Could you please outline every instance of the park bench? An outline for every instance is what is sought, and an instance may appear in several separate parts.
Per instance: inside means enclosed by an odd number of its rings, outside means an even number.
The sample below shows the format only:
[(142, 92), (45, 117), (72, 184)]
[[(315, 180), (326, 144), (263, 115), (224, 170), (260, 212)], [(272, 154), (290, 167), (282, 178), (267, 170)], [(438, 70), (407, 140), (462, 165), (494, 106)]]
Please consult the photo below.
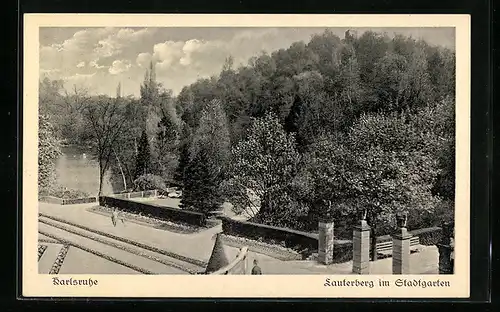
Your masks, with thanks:
[[(379, 253), (388, 253), (386, 254), (392, 253), (393, 244), (393, 240), (389, 240), (389, 241), (377, 243), (376, 246), (378, 254)], [(415, 250), (417, 246), (421, 245), (420, 244), (419, 237), (415, 236), (410, 238), (410, 250)]]

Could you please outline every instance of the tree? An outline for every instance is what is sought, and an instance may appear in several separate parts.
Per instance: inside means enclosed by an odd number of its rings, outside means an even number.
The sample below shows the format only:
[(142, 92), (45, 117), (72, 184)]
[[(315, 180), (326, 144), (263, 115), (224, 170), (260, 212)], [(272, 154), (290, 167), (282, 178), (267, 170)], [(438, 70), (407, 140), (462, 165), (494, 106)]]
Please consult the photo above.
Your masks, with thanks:
[(141, 108), (138, 100), (131, 98), (123, 98), (117, 99), (117, 100), (123, 108), (122, 113), (123, 118), (125, 119), (121, 134), (117, 139), (116, 147), (113, 151), (114, 157), (110, 169), (116, 174), (111, 176), (121, 175), (122, 179), (121, 183), (117, 181), (113, 181), (116, 189), (119, 188), (118, 184), (123, 184), (121, 189), (129, 189), (135, 179), (135, 174), (136, 160), (138, 152), (138, 142), (142, 133), (143, 127), (141, 120), (137, 118)]
[(143, 130), (139, 142), (137, 157), (136, 156), (135, 176), (136, 180), (140, 176), (151, 173), (151, 158), (149, 141), (145, 130)]
[[(408, 227), (412, 228), (423, 215), (429, 215), (433, 213), (440, 200), (431, 192), (440, 169), (437, 160), (434, 156), (434, 143), (438, 138), (430, 131), (421, 131), (413, 121), (404, 113), (392, 113), (388, 115), (377, 114), (373, 115), (363, 115), (354, 125), (349, 135), (348, 142), (350, 153), (357, 156), (351, 159), (349, 179), (352, 190), (355, 207), (368, 210), (368, 220), (375, 234), (391, 232), (395, 224), (395, 214), (400, 213), (409, 213)], [(373, 239), (372, 246), (377, 243)]]
[(204, 106), (201, 112), (201, 116), (198, 127), (195, 132), (189, 150), (189, 160), (184, 172), (183, 179), (183, 197), (180, 204), (185, 207), (206, 213), (218, 209), (223, 202), (223, 198), (220, 189), (220, 184), (224, 179), (225, 173), (225, 169), (228, 163), (230, 141), (226, 117), (220, 101), (214, 100)]
[(221, 168), (216, 166), (212, 161), (206, 149), (200, 149), (190, 160), (185, 169), (183, 177), (183, 196), (181, 200), (181, 207), (201, 212), (207, 214), (220, 208), (224, 201), (220, 189), (220, 185), (223, 180)]
[(45, 194), (54, 186), (55, 178), (55, 163), (57, 159), (61, 154), (59, 142), (55, 136), (53, 127), (46, 115), (39, 115), (38, 144), (38, 178), (39, 194)]
[(299, 129), (300, 125), (303, 120), (305, 113), (305, 106), (302, 100), (299, 95), (296, 95), (294, 101), (292, 105), (289, 113), (286, 119), (285, 120), (284, 126), (286, 131), (290, 133), (293, 132), (293, 133), (297, 133)]
[(83, 109), (83, 114), (86, 125), (90, 132), (90, 142), (93, 148), (93, 153), (99, 164), (99, 196), (101, 195), (104, 176), (110, 166), (113, 156), (113, 151), (117, 148), (117, 144), (122, 136), (125, 123), (124, 115), (122, 112), (123, 108), (117, 100), (104, 96), (93, 97)]
[(247, 138), (239, 142), (231, 151), (231, 161), (229, 167), (228, 178), (224, 186), (225, 191), (233, 205), (239, 210), (246, 211), (252, 216), (261, 215), (260, 220), (268, 223), (273, 222), (282, 222), (286, 218), (293, 218), (300, 211), (289, 209), (293, 202), (288, 192), (290, 188), (290, 183), (294, 177), (299, 159), (299, 155), (295, 148), (295, 139), (293, 134), (287, 134), (284, 130), (277, 117), (273, 114), (268, 114), (261, 118), (253, 119)]
[(179, 183), (182, 183), (184, 179), (184, 172), (186, 167), (189, 162), (190, 143), (192, 139), (192, 132), (189, 126), (185, 122), (182, 125), (182, 130), (180, 138), (178, 152), (179, 150), (179, 159), (177, 167), (174, 176), (174, 180)]
[(163, 176), (168, 179), (173, 179), (174, 171), (177, 166), (178, 160), (179, 133), (177, 124), (174, 121), (171, 114), (167, 112), (163, 116), (158, 125), (158, 130), (156, 142), (156, 146), (158, 153), (158, 162)]

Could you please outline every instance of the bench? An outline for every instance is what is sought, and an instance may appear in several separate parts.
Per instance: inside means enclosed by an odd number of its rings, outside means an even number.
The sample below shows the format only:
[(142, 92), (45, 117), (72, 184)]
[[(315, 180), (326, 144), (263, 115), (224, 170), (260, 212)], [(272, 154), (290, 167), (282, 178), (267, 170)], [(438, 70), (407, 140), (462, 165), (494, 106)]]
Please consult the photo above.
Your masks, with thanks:
[[(392, 253), (393, 246), (393, 242), (391, 239), (390, 241), (382, 242), (376, 244), (376, 246), (377, 252), (384, 253)], [(421, 245), (420, 244), (419, 237), (415, 236), (410, 238), (410, 250), (415, 250), (417, 246)]]

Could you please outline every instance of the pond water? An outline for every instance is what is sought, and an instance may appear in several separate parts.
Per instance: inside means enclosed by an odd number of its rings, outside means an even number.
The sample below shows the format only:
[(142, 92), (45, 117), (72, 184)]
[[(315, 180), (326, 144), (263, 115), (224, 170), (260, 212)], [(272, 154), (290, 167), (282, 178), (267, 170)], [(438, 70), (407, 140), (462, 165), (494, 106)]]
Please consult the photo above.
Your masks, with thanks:
[[(56, 167), (57, 181), (59, 185), (64, 186), (70, 189), (75, 189), (87, 192), (92, 196), (97, 195), (99, 188), (99, 172), (98, 163), (90, 156), (90, 150), (84, 147), (74, 146), (65, 146), (61, 148), (62, 154), (56, 163)], [(113, 192), (109, 173), (105, 177), (103, 184), (103, 194), (109, 194)]]

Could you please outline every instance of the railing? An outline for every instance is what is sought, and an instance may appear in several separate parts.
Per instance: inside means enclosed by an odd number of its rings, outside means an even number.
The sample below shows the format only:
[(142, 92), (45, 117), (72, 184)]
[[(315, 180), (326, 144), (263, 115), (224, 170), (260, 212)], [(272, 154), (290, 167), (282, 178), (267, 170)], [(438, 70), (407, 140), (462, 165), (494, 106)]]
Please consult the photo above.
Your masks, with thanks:
[[(392, 252), (393, 246), (393, 242), (392, 240), (390, 241), (377, 243), (376, 246), (377, 253), (378, 252)], [(416, 247), (420, 245), (420, 241), (418, 236), (414, 236), (410, 238), (410, 248), (412, 248)]]
[(248, 248), (246, 247), (242, 247), (237, 257), (230, 263), (226, 266), (214, 272), (210, 273), (212, 275), (242, 275), (247, 274), (247, 265), (246, 260), (247, 262)]
[[(98, 202), (98, 197), (71, 198), (65, 199), (52, 196), (40, 196), (38, 201), (49, 203), (63, 205), (68, 205)], [(119, 193), (107, 195), (107, 196), (112, 197), (123, 199), (141, 198), (152, 197), (157, 197), (159, 191), (155, 190), (147, 190), (143, 191), (124, 193)]]

